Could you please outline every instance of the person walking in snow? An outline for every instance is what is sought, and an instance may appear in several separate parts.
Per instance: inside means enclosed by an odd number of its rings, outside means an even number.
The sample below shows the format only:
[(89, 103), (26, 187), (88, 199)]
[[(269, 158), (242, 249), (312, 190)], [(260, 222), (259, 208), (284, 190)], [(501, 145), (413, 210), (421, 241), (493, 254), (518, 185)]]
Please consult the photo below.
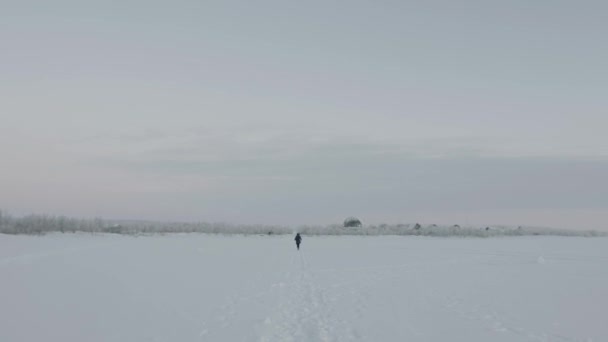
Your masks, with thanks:
[(302, 238), (298, 232), (295, 238), (297, 249), (299, 250), (300, 245), (302, 240)]

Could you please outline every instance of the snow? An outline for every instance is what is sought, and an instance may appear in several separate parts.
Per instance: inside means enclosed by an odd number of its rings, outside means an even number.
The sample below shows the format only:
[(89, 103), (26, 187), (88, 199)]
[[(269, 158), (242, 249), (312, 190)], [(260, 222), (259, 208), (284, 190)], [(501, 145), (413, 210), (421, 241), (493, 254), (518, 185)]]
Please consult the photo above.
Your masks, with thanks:
[(608, 238), (559, 237), (543, 236), (472, 238), (445, 238), (414, 236), (304, 236), (301, 251), (297, 252), (292, 236), (255, 236), (188, 234), (137, 237), (111, 234), (51, 234), (44, 236), (13, 236), (0, 234), (0, 341), (433, 341), (608, 341), (608, 327), (605, 323), (608, 306)]

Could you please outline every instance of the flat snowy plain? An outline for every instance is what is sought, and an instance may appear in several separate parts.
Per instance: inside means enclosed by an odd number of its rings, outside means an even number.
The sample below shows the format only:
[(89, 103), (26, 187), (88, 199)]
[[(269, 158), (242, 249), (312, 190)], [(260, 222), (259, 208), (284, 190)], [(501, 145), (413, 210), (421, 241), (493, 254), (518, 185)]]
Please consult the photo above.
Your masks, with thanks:
[(608, 341), (608, 238), (552, 237), (447, 238), (406, 236), (360, 237), (304, 237), (301, 251), (296, 251), (292, 236), (233, 236), (190, 234), (136, 237), (115, 235), (53, 234), (40, 237), (0, 235), (0, 341), (53, 341), (70, 342), (95, 341), (485, 341)]

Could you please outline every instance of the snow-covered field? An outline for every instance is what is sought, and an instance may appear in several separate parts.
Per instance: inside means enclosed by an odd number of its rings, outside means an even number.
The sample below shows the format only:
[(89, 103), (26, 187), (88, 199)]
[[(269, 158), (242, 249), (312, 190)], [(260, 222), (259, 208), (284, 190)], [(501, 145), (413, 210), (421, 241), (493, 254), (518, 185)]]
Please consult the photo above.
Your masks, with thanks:
[(189, 234), (137, 237), (115, 235), (53, 234), (40, 237), (0, 235), (0, 341), (53, 341), (70, 342), (93, 341), (490, 341), (608, 341), (608, 238), (554, 237), (451, 238), (407, 237), (304, 237), (301, 252), (296, 251), (292, 236), (232, 236)]

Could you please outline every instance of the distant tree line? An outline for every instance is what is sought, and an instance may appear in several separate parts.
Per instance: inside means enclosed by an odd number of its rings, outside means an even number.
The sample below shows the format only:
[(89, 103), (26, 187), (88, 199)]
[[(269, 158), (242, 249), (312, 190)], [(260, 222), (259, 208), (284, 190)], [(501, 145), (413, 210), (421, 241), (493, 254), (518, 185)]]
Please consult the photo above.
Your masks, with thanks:
[(0, 233), (7, 234), (44, 234), (53, 232), (70, 233), (82, 232), (91, 233), (107, 233), (136, 235), (143, 234), (188, 233), (267, 235), (276, 235), (291, 234), (297, 231), (305, 235), (403, 235), (436, 236), (486, 237), (499, 236), (548, 235), (573, 236), (605, 236), (607, 233), (592, 231), (567, 230), (537, 227), (526, 227), (490, 226), (478, 227), (454, 225), (446, 226), (432, 224), (424, 225), (419, 223), (411, 224), (396, 224), (362, 225), (351, 227), (345, 227), (341, 224), (291, 227), (274, 225), (257, 225), (253, 224), (245, 225), (222, 223), (194, 222), (113, 221), (98, 218), (90, 219), (79, 219), (62, 216), (42, 215), (30, 215), (19, 217), (13, 217), (0, 209)]
[(60, 216), (34, 214), (21, 217), (11, 216), (0, 210), (0, 233), (9, 234), (42, 234), (54, 232), (69, 233), (81, 232), (94, 233), (139, 234), (172, 233), (202, 233), (225, 234), (263, 234), (267, 235), (280, 234), (291, 234), (293, 230), (289, 227), (270, 225), (243, 225), (223, 223), (191, 222), (164, 222), (142, 221), (112, 221), (99, 218), (89, 219), (79, 219)]

